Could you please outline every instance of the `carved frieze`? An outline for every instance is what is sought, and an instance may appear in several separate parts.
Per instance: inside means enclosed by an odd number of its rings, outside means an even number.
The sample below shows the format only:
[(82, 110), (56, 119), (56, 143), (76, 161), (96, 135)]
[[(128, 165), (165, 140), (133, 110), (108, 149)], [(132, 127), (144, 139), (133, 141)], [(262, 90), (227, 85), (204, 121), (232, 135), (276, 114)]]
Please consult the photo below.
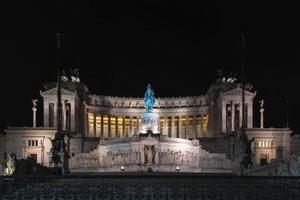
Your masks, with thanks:
[[(112, 107), (117, 108), (144, 108), (143, 98), (120, 97), (102, 96), (94, 95), (90, 95), (89, 98), (88, 104), (90, 105), (97, 106)], [(173, 98), (175, 97), (169, 98), (157, 98), (155, 104), (154, 103), (154, 108), (170, 108), (191, 107), (199, 107), (207, 105), (206, 102), (206, 96), (196, 96), (194, 97), (183, 97)]]

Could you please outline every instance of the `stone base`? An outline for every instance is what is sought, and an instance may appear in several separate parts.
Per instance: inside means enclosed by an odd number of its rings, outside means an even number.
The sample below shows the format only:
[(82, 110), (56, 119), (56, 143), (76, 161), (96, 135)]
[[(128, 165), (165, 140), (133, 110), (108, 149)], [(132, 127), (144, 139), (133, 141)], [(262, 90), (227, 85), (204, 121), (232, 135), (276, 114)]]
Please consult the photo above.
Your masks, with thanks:
[(149, 130), (147, 133), (141, 133), (143, 132), (139, 133), (139, 139), (141, 139), (147, 137), (152, 137), (158, 139), (156, 140), (161, 140), (162, 139), (162, 135), (159, 133), (154, 134), (153, 132)]
[(149, 132), (150, 131), (154, 134), (159, 134), (159, 123), (160, 123), (158, 114), (153, 112), (146, 112), (142, 114), (141, 118), (142, 122), (142, 126), (140, 130), (140, 133), (145, 134)]
[(196, 140), (190, 140), (175, 138), (166, 138), (152, 137), (150, 133), (147, 136), (125, 141), (121, 139), (116, 139), (102, 143), (94, 150), (89, 153), (84, 153), (78, 154), (70, 159), (70, 168), (71, 172), (119, 172), (123, 170), (131, 172), (147, 172), (150, 166), (152, 171), (165, 172), (179, 172), (212, 173), (232, 173), (234, 168), (232, 161), (226, 158), (225, 153), (210, 153), (202, 148)]

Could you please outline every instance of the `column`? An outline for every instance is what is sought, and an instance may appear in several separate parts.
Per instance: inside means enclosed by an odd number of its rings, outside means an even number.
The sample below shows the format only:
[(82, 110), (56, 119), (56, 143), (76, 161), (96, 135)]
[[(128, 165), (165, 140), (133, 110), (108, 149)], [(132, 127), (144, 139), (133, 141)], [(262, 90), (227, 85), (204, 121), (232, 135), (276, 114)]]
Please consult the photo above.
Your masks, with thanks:
[(193, 122), (194, 136), (193, 135), (194, 139), (197, 138), (198, 134), (197, 133), (196, 118), (196, 116), (194, 113), (193, 118)]
[(64, 102), (62, 102), (62, 129), (65, 130), (66, 130), (66, 107)]
[(185, 135), (186, 139), (189, 139), (189, 115), (186, 115), (186, 137)]
[(168, 118), (166, 115), (164, 118), (164, 122), (165, 126), (164, 129), (165, 127), (164, 134), (165, 135), (169, 136), (168, 135)]
[(254, 103), (250, 102), (248, 104), (248, 109), (247, 116), (248, 114), (247, 120), (249, 120), (245, 123), (247, 123), (247, 128), (253, 128), (253, 104)]
[(241, 129), (242, 124), (242, 103), (239, 103), (239, 116), (240, 120), (239, 118), (240, 125), (239, 123)]
[(115, 116), (115, 136), (116, 138), (120, 138), (119, 132), (118, 129), (118, 116)]
[(100, 116), (101, 118), (101, 133), (100, 133), (102, 140), (104, 136), (104, 120), (103, 122), (104, 118), (102, 113)]
[(200, 119), (200, 133), (201, 137), (207, 137), (205, 136), (207, 135), (204, 136), (204, 131), (203, 127), (204, 129), (203, 122), (203, 114), (201, 114)]
[(108, 138), (111, 139), (111, 117), (109, 113), (108, 116)]
[(88, 119), (86, 110), (84, 108), (84, 136), (87, 137), (88, 135), (88, 130), (87, 132), (88, 128)]
[(182, 118), (180, 114), (178, 120), (179, 120), (178, 124), (179, 122), (179, 138), (185, 138), (182, 136), (182, 132), (181, 128), (182, 130), (182, 125), (181, 118)]
[(222, 102), (222, 132), (225, 133), (226, 131), (226, 124), (227, 120), (226, 111), (226, 102)]
[(260, 110), (260, 128), (264, 128), (264, 115), (263, 112), (264, 114), (264, 110), (262, 107)]
[(234, 131), (235, 129), (235, 125), (234, 127), (235, 123), (234, 125), (235, 112), (234, 103), (232, 100), (231, 105), (231, 131)]
[(138, 134), (140, 130), (139, 129), (139, 116), (136, 117), (137, 121), (137, 132)]
[(171, 137), (176, 138), (174, 124), (174, 116), (171, 116)]
[(125, 138), (126, 138), (125, 124), (125, 116), (122, 116), (122, 136), (120, 137)]
[(71, 132), (75, 132), (76, 130), (75, 131), (75, 126), (77, 123), (76, 124), (75, 107), (75, 101), (68, 102), (70, 103), (70, 118), (71, 116), (70, 124), (71, 122), (70, 129), (71, 127)]
[(44, 112), (43, 111), (44, 115), (43, 121), (44, 127), (49, 127), (49, 102), (44, 100), (44, 110), (43, 108)]
[(54, 123), (54, 127), (57, 128), (57, 119), (58, 121), (57, 116), (58, 112), (57, 107), (57, 103), (54, 103), (54, 121), (53, 119)]
[(96, 137), (96, 114), (94, 111), (93, 116), (93, 129), (94, 137)]
[(132, 120), (132, 116), (128, 117), (130, 118), (130, 126), (129, 133), (130, 131), (130, 136), (133, 135), (132, 132), (132, 127), (133, 123)]
[(33, 126), (35, 129), (36, 125), (36, 114), (37, 108), (33, 107), (32, 109), (33, 113)]

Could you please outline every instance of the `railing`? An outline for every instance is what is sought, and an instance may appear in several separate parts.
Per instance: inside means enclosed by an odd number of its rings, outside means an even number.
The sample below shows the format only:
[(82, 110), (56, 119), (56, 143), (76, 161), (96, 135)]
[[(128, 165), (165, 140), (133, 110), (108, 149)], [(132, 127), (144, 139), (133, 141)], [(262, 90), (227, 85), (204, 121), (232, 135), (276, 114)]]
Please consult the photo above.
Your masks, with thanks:
[(176, 173), (142, 173), (125, 173), (115, 173), (99, 175), (80, 175), (54, 176), (0, 177), (0, 199), (82, 199), (140, 199), (146, 200), (157, 199), (191, 199), (212, 200), (227, 199), (231, 200), (236, 199), (254, 200), (265, 199), (282, 199), (289, 200), (291, 199), (300, 200), (300, 177), (246, 177), (223, 175), (208, 175)]

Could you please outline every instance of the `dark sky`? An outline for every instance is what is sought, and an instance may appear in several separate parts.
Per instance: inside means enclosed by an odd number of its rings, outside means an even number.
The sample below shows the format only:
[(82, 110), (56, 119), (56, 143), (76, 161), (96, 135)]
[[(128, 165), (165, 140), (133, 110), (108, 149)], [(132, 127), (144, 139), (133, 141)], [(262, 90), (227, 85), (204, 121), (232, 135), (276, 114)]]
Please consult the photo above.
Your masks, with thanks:
[(23, 1), (1, 5), (0, 59), (2, 92), (1, 99), (0, 124), (3, 129), (8, 124), (22, 126), (31, 126), (31, 98), (40, 98), (38, 117), (41, 117), (41, 101), (39, 93), (43, 83), (56, 80), (57, 67), (56, 62), (56, 32), (63, 33), (63, 67), (79, 68), (82, 82), (86, 83), (92, 92), (98, 94), (118, 96), (142, 96), (147, 83), (151, 82), (157, 96), (185, 96), (205, 94), (210, 84), (215, 81), (216, 68), (222, 67), (229, 71), (240, 74), (240, 36), (243, 32), (246, 36), (246, 80), (252, 83), (257, 91), (254, 113), (255, 117), (255, 126), (257, 126), (258, 105), (257, 100), (265, 98), (266, 126), (282, 127), (286, 125), (286, 100), (289, 99), (289, 115), (290, 125), (295, 132), (300, 131), (300, 118), (297, 114), (300, 110), (298, 92), (299, 92), (300, 74), (297, 69), (300, 63), (299, 17), (296, 5), (264, 1), (257, 4), (247, 1), (236, 2), (224, 1), (196, 1), (192, 3), (188, 1), (95, 1), (84, 0), (80, 3), (59, 1), (39, 2)]

